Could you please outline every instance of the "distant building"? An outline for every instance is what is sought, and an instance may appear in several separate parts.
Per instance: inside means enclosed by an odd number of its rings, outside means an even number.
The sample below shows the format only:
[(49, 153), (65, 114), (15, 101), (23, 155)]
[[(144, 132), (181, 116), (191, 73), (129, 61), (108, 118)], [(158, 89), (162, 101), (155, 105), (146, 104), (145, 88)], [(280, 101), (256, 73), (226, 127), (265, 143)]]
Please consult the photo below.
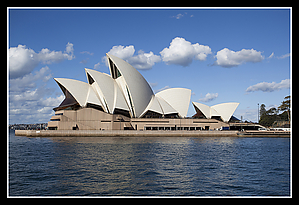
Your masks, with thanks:
[(47, 123), (37, 123), (33, 124), (13, 124), (9, 125), (9, 129), (12, 130), (45, 130), (47, 127)]
[(226, 126), (233, 113), (237, 107), (239, 103), (225, 103), (210, 107), (199, 103), (193, 102), (198, 115), (203, 115), (199, 119), (195, 119), (186, 118), (190, 102), (191, 94), (191, 90), (184, 88), (170, 88), (154, 94), (149, 84), (137, 70), (125, 61), (110, 54), (106, 54), (111, 75), (93, 70), (89, 69), (85, 69), (88, 83), (76, 80), (63, 78), (54, 78), (64, 94), (65, 98), (61, 104), (55, 108), (55, 116), (52, 116), (48, 124), (48, 129), (68, 130), (75, 129), (92, 130), (133, 129), (156, 130), (203, 130), (214, 129)]

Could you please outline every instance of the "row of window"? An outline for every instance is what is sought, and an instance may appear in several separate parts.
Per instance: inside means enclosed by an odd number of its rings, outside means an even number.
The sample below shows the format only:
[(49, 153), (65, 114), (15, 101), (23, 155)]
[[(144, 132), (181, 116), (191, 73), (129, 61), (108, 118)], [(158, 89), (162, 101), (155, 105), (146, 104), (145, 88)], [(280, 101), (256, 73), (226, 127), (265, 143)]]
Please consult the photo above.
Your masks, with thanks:
[(209, 126), (201, 127), (157, 127), (155, 126), (151, 127), (147, 126), (146, 128), (145, 126), (145, 130), (209, 130)]

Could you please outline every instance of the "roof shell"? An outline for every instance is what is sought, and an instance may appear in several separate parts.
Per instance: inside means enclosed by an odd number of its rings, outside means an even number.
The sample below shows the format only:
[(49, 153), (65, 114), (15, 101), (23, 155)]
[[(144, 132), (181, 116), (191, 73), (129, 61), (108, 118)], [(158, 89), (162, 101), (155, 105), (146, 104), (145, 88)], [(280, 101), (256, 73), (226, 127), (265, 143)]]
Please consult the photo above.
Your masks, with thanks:
[(208, 118), (210, 118), (214, 116), (220, 116), (224, 122), (228, 122), (235, 111), (239, 104), (235, 102), (225, 103), (218, 104), (210, 107), (201, 103), (196, 102), (192, 102), (194, 106), (195, 106)]
[(157, 96), (163, 99), (173, 108), (178, 112), (181, 117), (186, 117), (187, 115), (188, 110), (190, 102), (191, 95), (191, 91), (190, 89), (182, 88), (170, 88), (156, 93), (156, 97)]
[(229, 120), (235, 111), (239, 104), (239, 103), (234, 102), (231, 102), (227, 103), (223, 103), (212, 106), (211, 108), (216, 110), (222, 118), (222, 120), (226, 122), (229, 121)]
[(193, 106), (196, 106), (205, 116), (205, 117), (209, 119), (210, 117), (211, 119), (211, 114), (210, 107), (204, 104), (196, 102), (192, 102)]
[(106, 110), (107, 112), (112, 114), (113, 113), (115, 108), (119, 108), (124, 110), (128, 110), (128, 108), (124, 98), (116, 82), (112, 79), (110, 75), (93, 70), (85, 68), (86, 74), (91, 76), (94, 82), (90, 82), (94, 88), (95, 87), (100, 98), (100, 99), (105, 102), (101, 102), (106, 106)]
[(92, 87), (93, 86), (89, 86), (89, 92), (87, 96), (87, 99), (86, 103), (91, 103), (97, 105), (99, 105), (103, 107), (102, 104), (96, 94), (96, 93)]
[(130, 111), (129, 110), (129, 109), (126, 101), (122, 92), (121, 91), (121, 90), (116, 82), (114, 81), (114, 109), (117, 108), (124, 110)]
[(159, 103), (161, 107), (164, 114), (165, 115), (169, 114), (173, 114), (178, 113), (178, 111), (174, 109), (171, 105), (164, 100), (164, 99), (157, 96), (155, 96)]
[(162, 115), (173, 114), (178, 113), (178, 111), (177, 111), (162, 98), (158, 97), (159, 96), (152, 95), (152, 98), (146, 109), (144, 111), (141, 116), (142, 116), (148, 111), (152, 111), (158, 113)]
[[(123, 78), (126, 85), (119, 86), (122, 88), (123, 93), (127, 93), (131, 96), (128, 98), (130, 98), (132, 102), (132, 106), (129, 101), (130, 101), (127, 97), (126, 99), (127, 103), (130, 107), (130, 109), (134, 111), (133, 117), (140, 117), (150, 102), (152, 98), (153, 92), (150, 86), (146, 80), (144, 78), (135, 68), (125, 61), (117, 57), (107, 53), (107, 58), (112, 60), (112, 61), (117, 67), (120, 73)], [(111, 74), (112, 72), (111, 68), (109, 63), (110, 70)], [(127, 89), (129, 90), (126, 92), (126, 88)], [(119, 81), (115, 80), (119, 83)]]
[(152, 95), (152, 98), (150, 102), (147, 107), (142, 114), (142, 115), (146, 113), (149, 110), (153, 111), (162, 115), (164, 114), (159, 102), (158, 101), (157, 97), (154, 96), (156, 95)]
[(155, 95), (147, 81), (144, 78), (135, 68), (125, 61), (110, 54), (106, 54), (108, 59), (111, 75), (85, 68), (88, 83), (76, 80), (61, 78), (55, 78), (55, 81), (59, 84), (65, 95), (67, 94), (73, 96), (73, 101), (76, 102), (83, 107), (88, 103), (96, 104), (102, 107), (105, 112), (113, 114), (116, 108), (128, 111), (130, 111), (131, 117), (141, 117), (149, 110), (165, 115), (178, 113), (182, 117), (186, 117), (188, 111), (191, 95), (191, 90), (183, 88), (173, 88), (161, 91)]
[(54, 78), (54, 79), (57, 83), (61, 85), (71, 93), (71, 94), (79, 104), (80, 106), (84, 106), (86, 105), (87, 93), (88, 95), (90, 85), (87, 83), (80, 81), (71, 79), (61, 78)]

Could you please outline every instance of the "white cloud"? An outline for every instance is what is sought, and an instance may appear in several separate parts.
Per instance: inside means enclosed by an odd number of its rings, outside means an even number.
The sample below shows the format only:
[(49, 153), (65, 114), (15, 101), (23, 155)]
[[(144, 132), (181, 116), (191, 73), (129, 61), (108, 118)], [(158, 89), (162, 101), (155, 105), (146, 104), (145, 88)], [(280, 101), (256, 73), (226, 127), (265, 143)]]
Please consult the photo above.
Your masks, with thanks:
[(212, 53), (211, 50), (212, 49), (208, 46), (200, 45), (198, 43), (194, 44), (191, 44), (191, 42), (185, 40), (184, 38), (183, 38), (178, 37), (174, 38), (170, 44), (169, 48), (164, 48), (160, 53), (162, 57), (162, 60), (167, 64), (172, 64), (181, 65), (185, 67), (186, 66), (190, 65), (193, 60), (193, 59), (202, 61), (206, 60), (207, 55)]
[(79, 53), (82, 54), (87, 54), (92, 56), (93, 54), (94, 56), (94, 53), (87, 51), (83, 51)]
[(53, 92), (53, 88), (47, 88), (46, 84), (52, 76), (50, 69), (46, 66), (33, 73), (30, 73), (22, 77), (14, 79), (9, 79), (9, 114), (10, 124), (17, 123), (26, 123), (47, 122), (54, 113), (53, 108), (57, 106), (61, 103), (64, 98), (63, 94), (54, 97), (50, 96)]
[(274, 57), (278, 59), (283, 59), (289, 57), (290, 57), (290, 53), (285, 54), (280, 56), (275, 56), (274, 53), (273, 51), (267, 59), (270, 59)]
[(51, 117), (54, 113), (53, 108), (57, 106), (61, 103), (65, 96), (61, 95), (56, 97), (52, 97), (44, 98), (40, 96), (42, 96), (40, 88), (36, 88), (38, 89), (34, 92), (30, 92), (30, 94), (34, 99), (35, 100), (14, 99), (10, 99), (9, 108), (9, 124), (22, 123), (28, 123), (47, 122), (49, 121)]
[(180, 13), (175, 16), (173, 16), (174, 18), (179, 19), (183, 17), (185, 15)]
[(207, 93), (205, 96), (205, 97), (199, 99), (199, 101), (204, 102), (209, 102), (217, 98), (218, 97), (218, 93)]
[(44, 48), (38, 53), (31, 49), (26, 47), (25, 45), (18, 45), (18, 47), (11, 47), (9, 50), (9, 75), (12, 79), (21, 77), (27, 74), (28, 74), (40, 63), (46, 64), (57, 63), (65, 59), (70, 60), (71, 60), (75, 57), (73, 52), (74, 52), (73, 44), (69, 42), (66, 46), (66, 50), (64, 52), (60, 51), (51, 51), (47, 48)]
[(154, 53), (150, 51), (150, 53), (145, 53), (141, 50), (139, 51), (137, 56), (133, 56), (131, 57), (127, 60), (131, 65), (137, 69), (151, 69), (154, 64), (161, 61), (161, 60), (160, 56), (152, 54)]
[(267, 58), (270, 59), (274, 57), (274, 52), (272, 52), (270, 56)]
[[(120, 45), (112, 47), (108, 53), (116, 56), (126, 61), (130, 64), (137, 69), (151, 69), (156, 63), (161, 61), (161, 57), (163, 61), (167, 64), (175, 64), (184, 66), (188, 66), (193, 60), (198, 60), (202, 61), (206, 60), (208, 54), (212, 54), (210, 46), (199, 45), (198, 43), (192, 44), (183, 38), (177, 37), (171, 41), (169, 48), (165, 48), (160, 52), (161, 56), (155, 55), (151, 50), (148, 54), (141, 50), (138, 51), (138, 55), (134, 56), (135, 50), (134, 45), (124, 46)], [(108, 64), (105, 55), (102, 60), (108, 67)]]
[(37, 54), (31, 49), (27, 49), (25, 45), (18, 45), (18, 47), (11, 47), (9, 50), (9, 70), (10, 78), (16, 78), (22, 76), (31, 72), (39, 63), (39, 62), (37, 58)]
[(42, 105), (44, 105), (46, 107), (51, 107), (49, 108), (53, 109), (53, 107), (58, 106), (64, 99), (65, 98), (63, 94), (59, 95), (61, 96), (55, 97), (49, 97), (45, 99), (42, 103)]
[[(127, 46), (125, 47), (121, 45), (117, 45), (119, 46), (113, 46), (111, 50), (108, 53), (118, 57), (126, 61), (131, 64), (131, 65), (137, 69), (151, 69), (154, 64), (161, 61), (161, 60), (160, 56), (156, 55), (155, 56), (151, 50), (149, 53), (145, 53), (144, 51), (140, 50), (138, 51), (138, 55), (134, 56), (133, 56), (135, 52), (135, 49), (133, 45)], [(104, 61), (107, 67), (108, 65), (107, 60), (105, 56), (102, 59), (103, 63)]]
[(191, 45), (194, 47), (195, 53), (195, 58), (196, 60), (205, 61), (207, 57), (207, 55), (212, 53), (211, 50), (212, 49), (208, 46), (200, 45), (198, 43)]
[(120, 58), (124, 60), (126, 60), (131, 57), (132, 57), (135, 51), (134, 46), (132, 45), (124, 47), (125, 46), (120, 45), (118, 46), (113, 46), (111, 50), (107, 53), (109, 53)]
[(99, 62), (94, 65), (94, 69), (97, 70), (100, 68), (100, 62)]
[(288, 53), (281, 56), (276, 57), (279, 59), (283, 59), (289, 57), (290, 55), (290, 53)]
[(250, 62), (259, 62), (263, 60), (264, 58), (264, 56), (262, 56), (260, 51), (257, 51), (253, 49), (243, 49), (240, 51), (235, 52), (235, 51), (230, 50), (227, 48), (225, 48), (217, 52), (216, 56), (215, 56), (217, 60), (216, 59), (215, 65), (219, 65), (220, 66), (229, 68), (230, 67), (237, 66), (243, 63)]
[(287, 79), (283, 80), (279, 83), (274, 82), (270, 83), (266, 82), (262, 82), (248, 87), (246, 90), (246, 92), (253, 92), (258, 91), (267, 92), (271, 92), (283, 89), (289, 89), (290, 87), (290, 79)]
[(75, 58), (73, 51), (74, 52), (73, 44), (69, 42), (68, 43), (66, 46), (66, 50), (64, 54), (63, 54), (65, 57), (66, 58), (69, 60), (73, 60), (71, 59)]
[[(185, 14), (180, 13), (174, 16), (171, 16), (171, 18), (181, 19), (182, 18), (186, 15), (187, 17), (187, 12), (183, 13)], [(190, 16), (191, 18), (195, 16), (193, 14), (192, 13)]]
[(43, 67), (38, 71), (35, 72), (35, 74), (31, 73), (19, 78), (9, 80), (9, 88), (10, 92), (18, 92), (22, 93), (28, 90), (29, 89), (36, 87), (36, 82), (42, 80), (43, 82), (47, 82), (52, 76), (52, 75), (48, 66), (44, 66), (46, 67)]

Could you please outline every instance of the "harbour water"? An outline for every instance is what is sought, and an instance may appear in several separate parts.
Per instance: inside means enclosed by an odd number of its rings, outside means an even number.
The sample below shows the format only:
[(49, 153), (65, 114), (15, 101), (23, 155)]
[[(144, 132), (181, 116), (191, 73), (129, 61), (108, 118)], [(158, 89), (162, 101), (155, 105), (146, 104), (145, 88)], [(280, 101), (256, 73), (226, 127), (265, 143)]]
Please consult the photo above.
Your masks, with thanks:
[(32, 138), (15, 136), (13, 131), (9, 131), (9, 196), (16, 196), (290, 196), (290, 138), (249, 138), (227, 137), (102, 137), (66, 137)]

